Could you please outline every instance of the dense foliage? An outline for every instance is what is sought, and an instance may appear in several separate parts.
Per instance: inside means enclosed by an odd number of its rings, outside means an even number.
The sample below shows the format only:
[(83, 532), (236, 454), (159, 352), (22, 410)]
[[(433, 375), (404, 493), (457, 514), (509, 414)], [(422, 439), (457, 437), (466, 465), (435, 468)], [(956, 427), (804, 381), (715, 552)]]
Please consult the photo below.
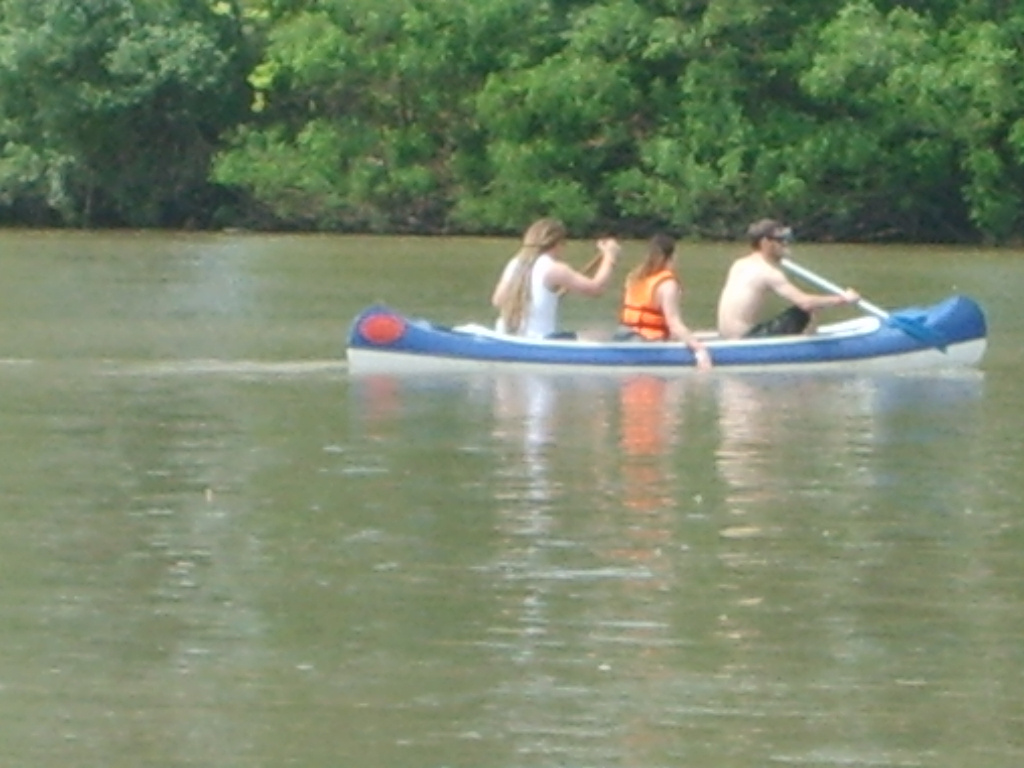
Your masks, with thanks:
[(606, 230), (639, 235), (656, 227), (714, 237), (731, 235), (752, 217), (773, 213), (797, 224), (803, 235), (817, 238), (1013, 241), (1024, 234), (1024, 6), (991, 0), (266, 0), (0, 0), (0, 221), (93, 226), (236, 226), (390, 232), (517, 232), (535, 215), (558, 214), (579, 233)]

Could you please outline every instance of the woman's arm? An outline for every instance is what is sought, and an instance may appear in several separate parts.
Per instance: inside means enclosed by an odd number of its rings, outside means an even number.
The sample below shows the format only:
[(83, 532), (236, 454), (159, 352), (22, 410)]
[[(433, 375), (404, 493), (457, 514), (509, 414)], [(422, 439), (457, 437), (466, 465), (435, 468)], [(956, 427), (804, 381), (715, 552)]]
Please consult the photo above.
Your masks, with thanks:
[(505, 267), (493, 291), (491, 299), (492, 306), (499, 309), (507, 297), (511, 282), (516, 270), (517, 263), (517, 259), (512, 259)]
[(694, 353), (698, 369), (705, 370), (712, 368), (712, 360), (706, 347), (683, 322), (680, 310), (681, 292), (679, 284), (676, 280), (670, 279), (662, 282), (657, 288), (656, 294), (659, 305), (668, 325), (671, 337), (683, 341)]
[(556, 261), (547, 274), (546, 285), (551, 290), (577, 293), (589, 296), (597, 296), (602, 294), (610, 278), (621, 248), (617, 240), (613, 238), (598, 240), (597, 247), (601, 254), (601, 260), (593, 276), (583, 274), (562, 261)]

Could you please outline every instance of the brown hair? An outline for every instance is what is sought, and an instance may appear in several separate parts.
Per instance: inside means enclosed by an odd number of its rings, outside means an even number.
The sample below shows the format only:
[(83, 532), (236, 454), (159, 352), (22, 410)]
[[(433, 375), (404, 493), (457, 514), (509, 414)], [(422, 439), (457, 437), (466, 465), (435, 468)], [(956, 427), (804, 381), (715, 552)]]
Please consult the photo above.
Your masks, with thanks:
[(780, 222), (770, 218), (764, 218), (753, 223), (748, 227), (747, 236), (752, 247), (757, 248), (763, 238), (770, 238), (786, 236), (790, 233), (790, 229)]
[(645, 260), (628, 274), (626, 279), (627, 285), (643, 279), (664, 269), (669, 265), (675, 250), (675, 240), (667, 234), (656, 234), (650, 239)]
[(517, 263), (510, 287), (499, 309), (506, 330), (510, 333), (517, 333), (530, 300), (530, 276), (536, 259), (567, 239), (567, 231), (561, 220), (550, 218), (542, 218), (530, 225), (523, 235), (522, 245), (515, 255)]

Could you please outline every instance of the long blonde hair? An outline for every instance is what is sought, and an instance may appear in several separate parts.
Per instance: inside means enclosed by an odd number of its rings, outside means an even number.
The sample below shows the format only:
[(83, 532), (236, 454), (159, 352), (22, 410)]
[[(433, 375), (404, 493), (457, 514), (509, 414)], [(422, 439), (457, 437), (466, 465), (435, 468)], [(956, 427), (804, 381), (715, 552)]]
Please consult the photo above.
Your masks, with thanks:
[(508, 332), (515, 333), (519, 331), (525, 312), (531, 300), (530, 286), (532, 270), (537, 258), (567, 239), (567, 231), (562, 221), (551, 218), (543, 218), (532, 223), (524, 233), (521, 247), (514, 256), (517, 262), (511, 285), (506, 292), (499, 308), (500, 316)]

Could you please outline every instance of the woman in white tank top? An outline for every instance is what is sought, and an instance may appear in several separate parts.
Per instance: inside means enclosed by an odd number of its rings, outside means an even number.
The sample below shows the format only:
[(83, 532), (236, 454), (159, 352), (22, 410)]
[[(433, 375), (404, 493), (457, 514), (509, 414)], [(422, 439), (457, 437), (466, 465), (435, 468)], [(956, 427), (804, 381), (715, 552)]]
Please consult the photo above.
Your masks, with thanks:
[(567, 238), (565, 226), (557, 219), (543, 218), (533, 223), (524, 234), (522, 245), (505, 267), (492, 295), (492, 305), (500, 312), (496, 327), (501, 332), (532, 338), (546, 338), (558, 332), (558, 305), (561, 294), (571, 292), (592, 296), (601, 295), (609, 280), (621, 247), (614, 238), (601, 239), (596, 243), (602, 259), (592, 278), (579, 272), (559, 259)]

